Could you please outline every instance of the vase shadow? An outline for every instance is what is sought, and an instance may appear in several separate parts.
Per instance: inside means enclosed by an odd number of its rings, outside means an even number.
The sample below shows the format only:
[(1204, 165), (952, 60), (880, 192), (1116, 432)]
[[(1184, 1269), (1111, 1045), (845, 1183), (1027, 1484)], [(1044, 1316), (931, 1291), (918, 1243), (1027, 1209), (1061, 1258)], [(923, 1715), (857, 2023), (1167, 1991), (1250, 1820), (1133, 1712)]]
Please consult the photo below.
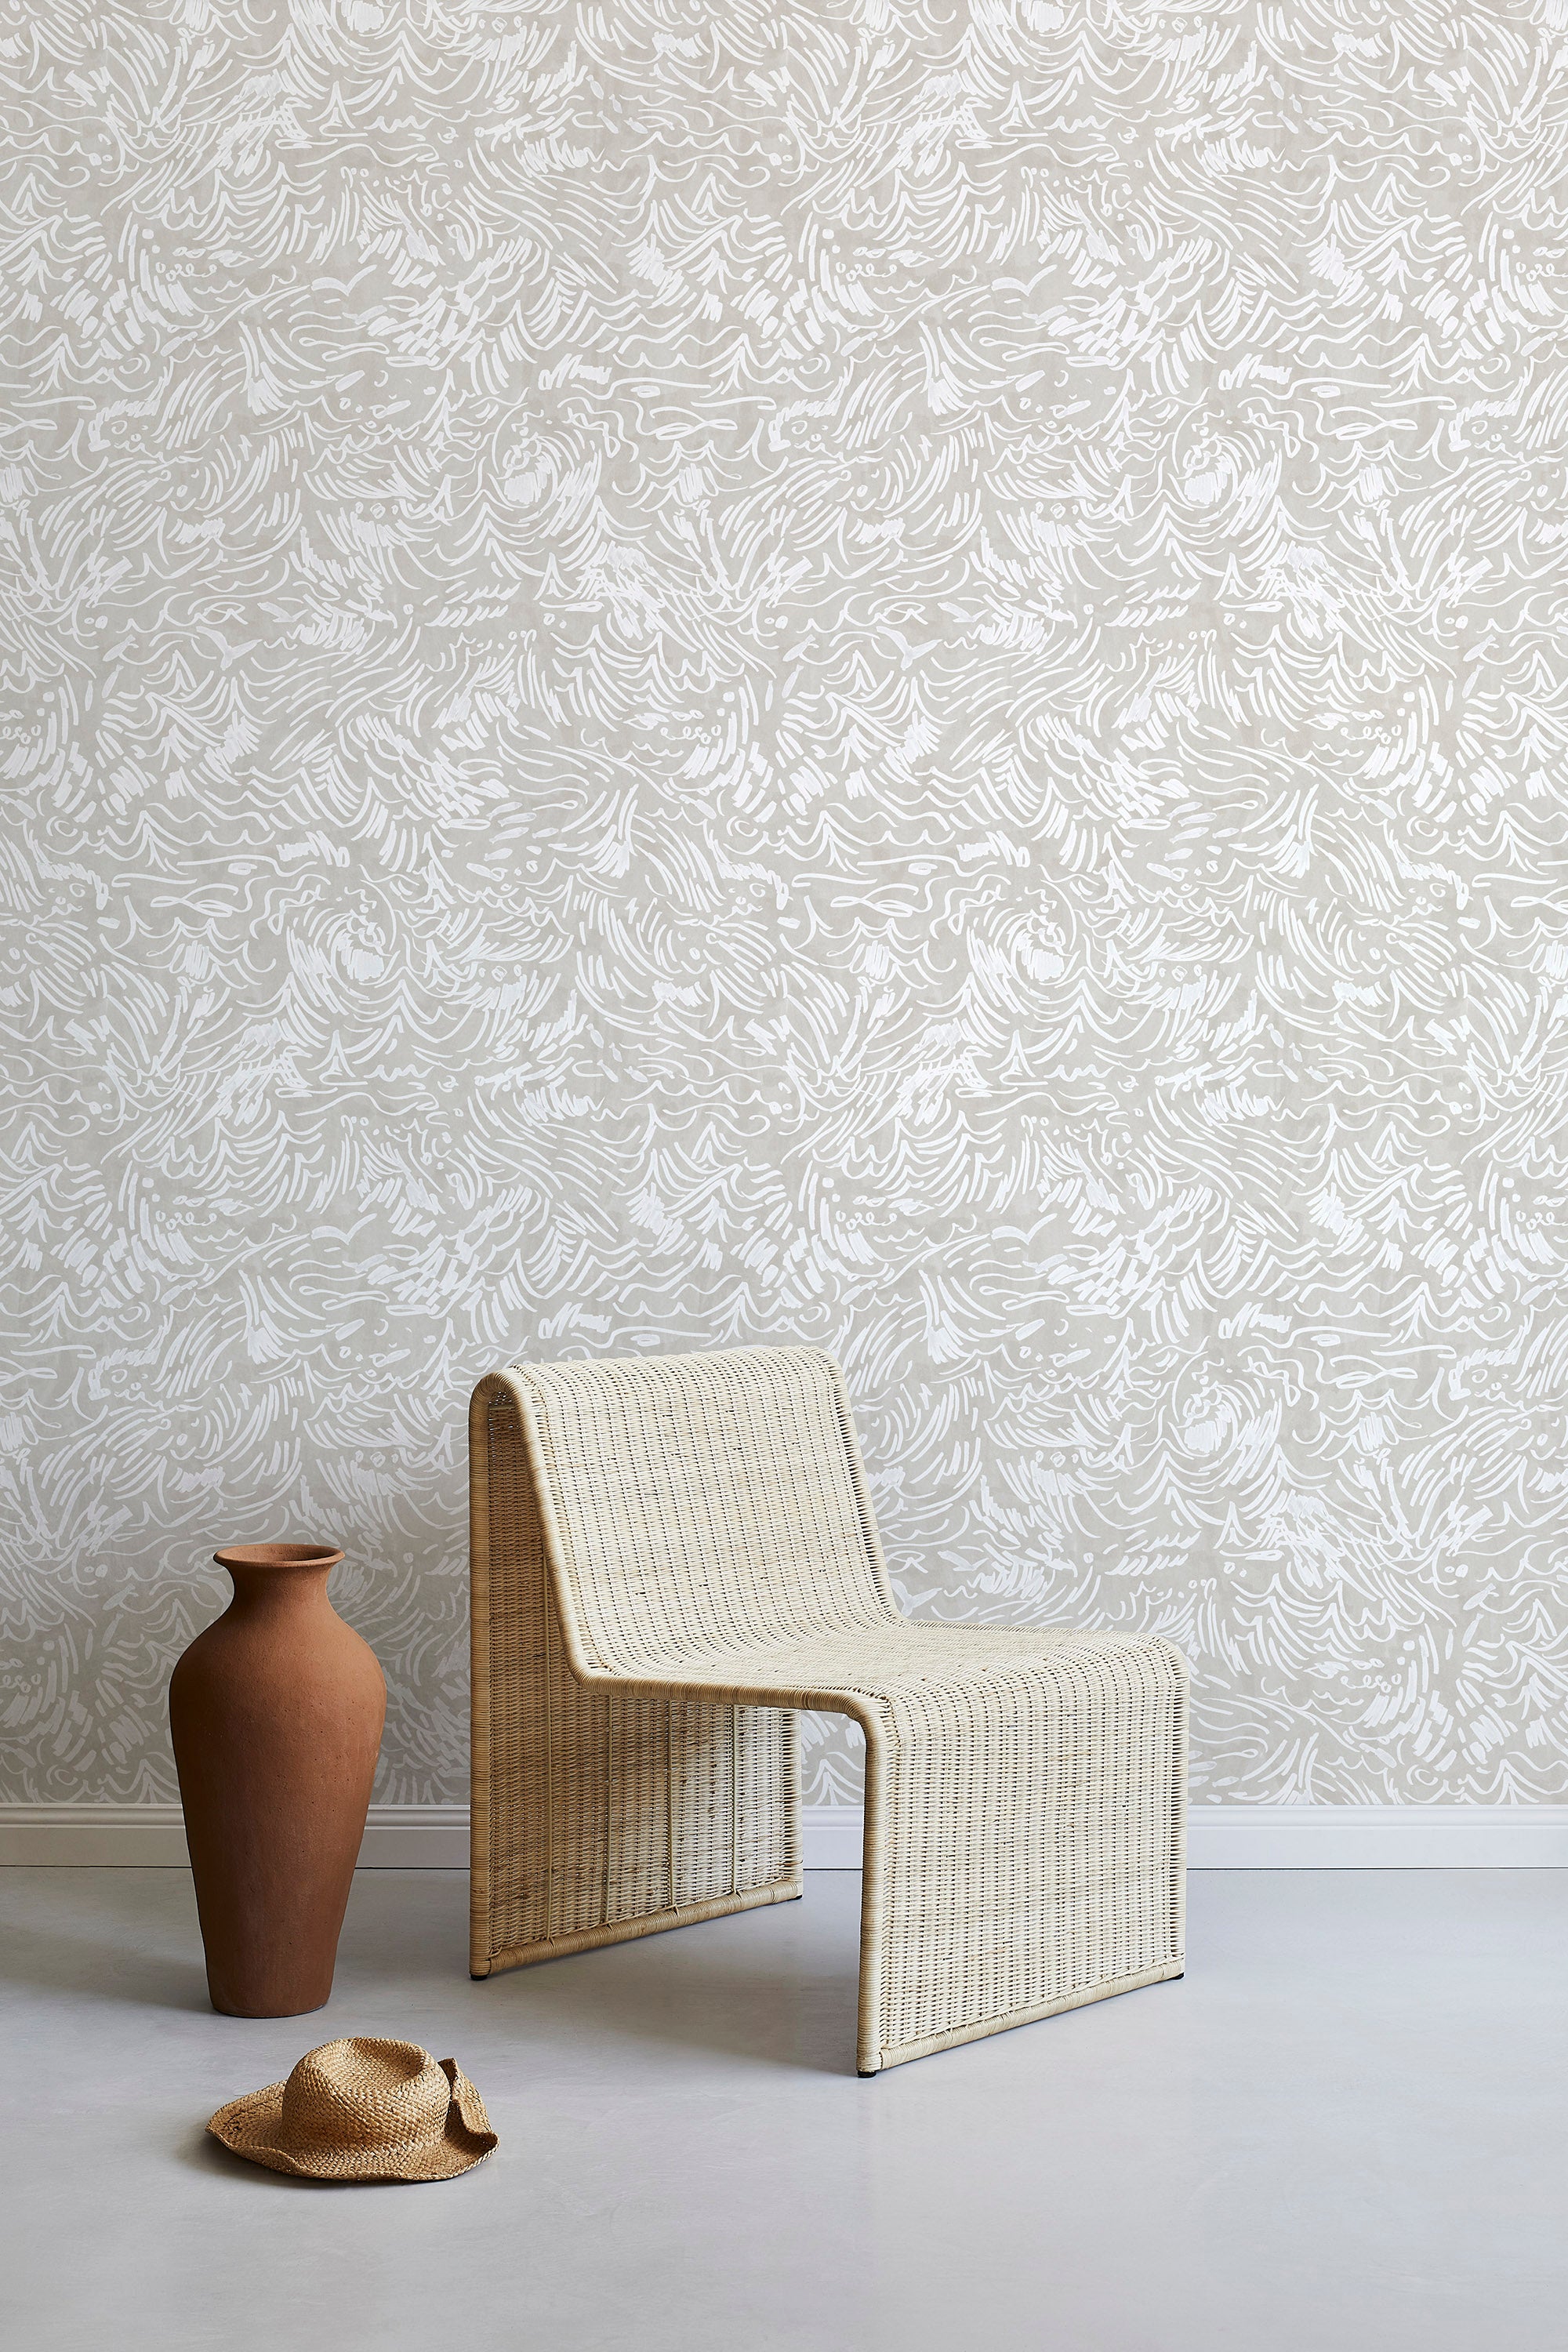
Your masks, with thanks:
[(12, 1926), (0, 1944), (0, 1983), (33, 1988), (52, 1994), (210, 2014), (210, 2004), (199, 1939), (193, 1956), (139, 1949), (110, 1933), (98, 1935), (50, 1927)]

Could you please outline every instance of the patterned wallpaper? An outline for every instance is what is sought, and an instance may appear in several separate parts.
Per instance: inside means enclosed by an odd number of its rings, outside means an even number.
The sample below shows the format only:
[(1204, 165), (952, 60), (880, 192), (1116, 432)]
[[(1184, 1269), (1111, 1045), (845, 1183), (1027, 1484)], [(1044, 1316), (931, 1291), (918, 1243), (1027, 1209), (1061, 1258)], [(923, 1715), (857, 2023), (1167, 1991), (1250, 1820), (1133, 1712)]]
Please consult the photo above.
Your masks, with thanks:
[[(331, 1533), (351, 1554), (334, 1589), (389, 1670), (384, 1797), (453, 1799), (467, 1785), (463, 1407), (474, 1377), (506, 1358), (807, 1339), (844, 1357), (896, 1575), (922, 1614), (1163, 1628), (1193, 1658), (1199, 1798), (1324, 1801), (1568, 1798), (1563, 1124), (1568, 998), (1568, 9), (1564, 5), (732, 0), (14, 0), (0, 32), (5, 138), (0, 1013), (11, 1079), (3, 1143), (5, 1790), (44, 1799), (168, 1797), (165, 1673), (227, 1588), (205, 1558), (220, 1539)], [(849, 1751), (826, 1732), (813, 1751), (818, 1801), (853, 1792)]]

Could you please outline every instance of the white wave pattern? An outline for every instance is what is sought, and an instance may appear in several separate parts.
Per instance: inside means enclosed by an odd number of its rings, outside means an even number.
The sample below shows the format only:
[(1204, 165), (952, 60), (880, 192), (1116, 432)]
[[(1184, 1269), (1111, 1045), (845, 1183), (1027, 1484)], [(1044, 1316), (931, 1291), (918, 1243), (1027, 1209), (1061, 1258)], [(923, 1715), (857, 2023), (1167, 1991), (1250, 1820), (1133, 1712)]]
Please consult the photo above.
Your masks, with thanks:
[[(162, 1691), (172, 1658), (222, 1598), (218, 1540), (329, 1533), (350, 1553), (341, 1599), (389, 1671), (384, 1798), (458, 1798), (466, 1784), (463, 1402), (498, 1360), (801, 1339), (839, 1350), (857, 1396), (895, 1575), (916, 1610), (957, 1619), (1048, 1618), (1173, 1634), (1194, 1664), (1196, 1794), (1270, 1801), (1568, 1797), (1563, 1102), (1568, 992), (1568, 9), (1553, 5), (731, 0), (37, 0), (5, 19), (4, 657), (0, 874), (11, 1107), (0, 1169), (12, 1358), (4, 1376), (5, 1787), (43, 1800), (172, 1795)], [(825, 1735), (811, 1795), (849, 1794), (853, 1759)]]

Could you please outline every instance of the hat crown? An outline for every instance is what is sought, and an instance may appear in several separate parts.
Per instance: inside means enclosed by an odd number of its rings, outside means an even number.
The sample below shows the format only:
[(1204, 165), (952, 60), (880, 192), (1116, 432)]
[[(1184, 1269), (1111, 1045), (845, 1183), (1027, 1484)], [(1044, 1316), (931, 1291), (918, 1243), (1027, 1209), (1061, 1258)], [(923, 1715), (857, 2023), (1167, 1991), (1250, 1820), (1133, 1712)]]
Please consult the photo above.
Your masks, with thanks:
[(444, 2070), (422, 2046), (396, 2041), (355, 2037), (330, 2042), (305, 2054), (292, 2069), (284, 2090), (279, 2125), (280, 2143), (296, 2150), (391, 2148), (437, 2138), (444, 2129), (451, 2089)]

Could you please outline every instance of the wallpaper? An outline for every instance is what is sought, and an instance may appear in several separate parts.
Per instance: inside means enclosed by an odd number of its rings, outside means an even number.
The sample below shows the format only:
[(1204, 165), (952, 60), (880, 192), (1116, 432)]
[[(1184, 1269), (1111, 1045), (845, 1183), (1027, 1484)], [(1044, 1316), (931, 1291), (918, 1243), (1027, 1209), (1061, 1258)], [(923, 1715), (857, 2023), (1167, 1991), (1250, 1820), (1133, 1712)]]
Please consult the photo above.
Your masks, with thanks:
[[(0, 1003), (8, 1081), (1, 1149), (4, 1790), (46, 1801), (172, 1796), (163, 1691), (173, 1656), (223, 1601), (220, 1541), (331, 1535), (350, 1555), (333, 1591), (389, 1674), (384, 1798), (454, 1800), (466, 1791), (465, 1399), (508, 1358), (818, 1341), (846, 1364), (894, 1575), (922, 1616), (1162, 1629), (1191, 1657), (1200, 1801), (1568, 1799), (1563, 1102), (1568, 1087), (1568, 6), (826, 0), (39, 0), (4, 19)], [(854, 1794), (850, 1748), (815, 1726), (812, 1797)]]

